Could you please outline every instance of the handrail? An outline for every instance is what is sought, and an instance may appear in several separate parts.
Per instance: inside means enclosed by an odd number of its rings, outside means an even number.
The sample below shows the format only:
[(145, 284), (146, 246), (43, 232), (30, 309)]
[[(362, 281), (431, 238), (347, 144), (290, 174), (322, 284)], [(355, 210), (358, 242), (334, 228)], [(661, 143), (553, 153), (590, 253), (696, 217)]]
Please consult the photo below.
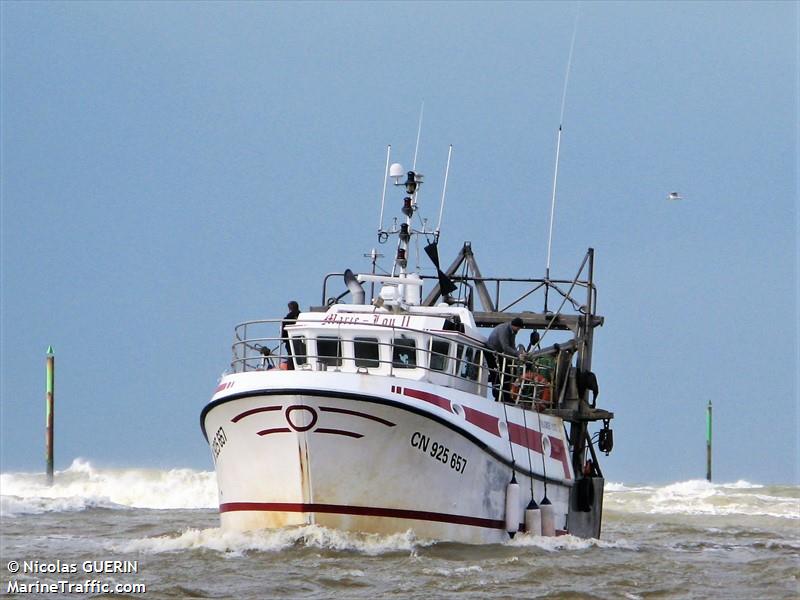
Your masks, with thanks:
[[(369, 373), (388, 366), (388, 376), (399, 376), (424, 373), (423, 378), (445, 378), (444, 385), (486, 396), (493, 386), (489, 380), (490, 369), (484, 357), (485, 353), (491, 352), (482, 342), (460, 332), (441, 333), (394, 325), (372, 324), (353, 322), (320, 328), (313, 337), (335, 336), (343, 343), (353, 344), (359, 328), (372, 332), (382, 329), (391, 330), (392, 341), (378, 339), (376, 344), (379, 348), (376, 367), (357, 366), (353, 348), (346, 353), (340, 345), (336, 356), (309, 352), (291, 355), (285, 352), (287, 339), (280, 336), (283, 319), (263, 319), (240, 323), (235, 327), (231, 367), (234, 372), (281, 369), (281, 363), (293, 360), (299, 370), (330, 370), (357, 373)], [(556, 372), (557, 360), (548, 377), (537, 361), (544, 356), (558, 357), (559, 346), (531, 353), (522, 360), (515, 356), (493, 353), (497, 359), (497, 400), (514, 404), (531, 403), (538, 409), (554, 407), (557, 402), (555, 385), (562, 375)], [(384, 347), (395, 348), (393, 340), (404, 335), (424, 336), (424, 343), (414, 346), (415, 356), (414, 367), (398, 367), (394, 359), (386, 360), (387, 353), (379, 350)], [(431, 341), (439, 340), (457, 344), (455, 357), (450, 351), (446, 356), (433, 350)], [(319, 320), (296, 320), (286, 327), (296, 331), (304, 326), (321, 324)], [(247, 331), (264, 327), (275, 327), (279, 335), (264, 335), (263, 328), (250, 338)], [(433, 356), (445, 356), (445, 369), (435, 369), (430, 366)], [(472, 377), (463, 375), (465, 365), (470, 365), (478, 371)], [(563, 350), (571, 352), (573, 348), (568, 343)], [(329, 365), (331, 359), (338, 360), (338, 365)], [(342, 338), (343, 327), (349, 335)], [(294, 340), (302, 336), (289, 336)], [(264, 348), (268, 350), (267, 354), (261, 353)], [(475, 355), (481, 361), (475, 363)]]
[[(501, 283), (525, 283), (534, 284), (532, 288), (526, 291), (504, 307), (495, 312), (505, 312), (532, 294), (544, 288), (552, 288), (561, 296), (567, 299), (576, 311), (582, 306), (579, 300), (571, 296), (572, 288), (589, 289), (594, 303), (596, 303), (597, 288), (590, 280), (581, 280), (577, 279), (585, 265), (585, 258), (576, 277), (572, 279), (517, 278), (509, 277), (485, 277), (453, 275), (450, 279), (455, 283), (461, 283), (467, 285), (471, 282), (496, 283), (495, 300), (495, 306), (499, 306)], [(327, 273), (323, 280), (322, 301), (321, 306), (327, 306), (332, 298), (336, 303), (348, 294), (350, 290), (346, 290), (337, 296), (328, 296), (327, 289), (328, 280), (332, 277), (342, 277), (344, 273)], [(420, 274), (422, 280), (438, 281), (438, 276)], [(564, 292), (558, 285), (570, 285), (569, 292)]]

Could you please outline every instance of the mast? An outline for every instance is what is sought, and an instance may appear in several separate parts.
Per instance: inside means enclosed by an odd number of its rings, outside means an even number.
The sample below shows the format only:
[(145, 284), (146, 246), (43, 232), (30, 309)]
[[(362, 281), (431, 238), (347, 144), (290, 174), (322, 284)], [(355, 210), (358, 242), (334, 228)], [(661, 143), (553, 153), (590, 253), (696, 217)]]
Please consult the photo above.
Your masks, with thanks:
[[(422, 175), (412, 170), (406, 173), (406, 181), (401, 183), (400, 176), (395, 175), (395, 186), (405, 186), (406, 194), (403, 200), (402, 212), (405, 218), (398, 231), (398, 241), (394, 267), (392, 274), (403, 276), (407, 275), (407, 268), (411, 237), (413, 233), (412, 218), (417, 209), (417, 194), (422, 182)], [(401, 165), (394, 163), (390, 169), (390, 173), (396, 173), (402, 169)]]

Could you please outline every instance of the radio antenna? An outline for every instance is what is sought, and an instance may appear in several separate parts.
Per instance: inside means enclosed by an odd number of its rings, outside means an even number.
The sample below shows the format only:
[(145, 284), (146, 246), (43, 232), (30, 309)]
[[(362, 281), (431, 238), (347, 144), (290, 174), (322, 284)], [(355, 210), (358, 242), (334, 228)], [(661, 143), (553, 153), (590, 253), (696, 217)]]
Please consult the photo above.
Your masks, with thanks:
[(378, 233), (380, 234), (383, 230), (383, 219), (385, 199), (386, 192), (386, 188), (388, 177), (390, 156), (391, 152), (391, 145), (387, 145), (387, 153), (385, 171), (383, 183), (383, 188), (379, 221)]
[(560, 156), (560, 149), (563, 126), (565, 107), (566, 95), (573, 54), (577, 28), (578, 17), (580, 4), (577, 3), (573, 27), (573, 31), (563, 87), (558, 130), (557, 137), (557, 143), (554, 176), (552, 192), (547, 254), (546, 271), (545, 278), (548, 282), (545, 288), (545, 312), (547, 312), (547, 306), (551, 260), (551, 253), (556, 197), (558, 172)]
[(416, 171), (416, 167), (419, 145), (423, 118), (424, 106), (424, 100), (423, 98), (421, 105), (418, 127), (415, 149), (412, 171)]
[(452, 150), (452, 143), (449, 147), (446, 169), (442, 194), (438, 221), (435, 232), (435, 237), (437, 241), (439, 236), (442, 219), (444, 205), (446, 192), (451, 158)]

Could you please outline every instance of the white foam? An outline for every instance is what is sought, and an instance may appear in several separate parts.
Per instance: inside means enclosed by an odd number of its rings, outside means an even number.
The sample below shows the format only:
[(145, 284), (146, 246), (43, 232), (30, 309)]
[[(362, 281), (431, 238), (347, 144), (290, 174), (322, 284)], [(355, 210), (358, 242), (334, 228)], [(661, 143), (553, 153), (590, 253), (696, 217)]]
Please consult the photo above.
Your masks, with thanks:
[(536, 547), (545, 550), (549, 552), (581, 550), (593, 547), (604, 548), (612, 548), (628, 550), (638, 550), (637, 546), (625, 540), (610, 541), (591, 538), (590, 539), (580, 538), (570, 535), (566, 535), (551, 537), (531, 535), (523, 533), (517, 535), (506, 543), (506, 545), (520, 547)]
[(417, 547), (433, 543), (417, 539), (411, 531), (392, 535), (360, 534), (337, 531), (314, 525), (298, 527), (247, 532), (226, 531), (220, 528), (196, 529), (188, 529), (175, 536), (165, 536), (142, 538), (130, 541), (110, 549), (121, 552), (139, 552), (156, 554), (201, 549), (211, 550), (230, 556), (239, 556), (251, 551), (268, 552), (278, 552), (299, 544), (309, 547), (339, 551), (354, 551), (369, 555), (377, 555), (400, 551), (405, 552), (414, 552)]
[(25, 498), (16, 496), (2, 495), (0, 499), (0, 517), (12, 517), (24, 514), (41, 514), (47, 512), (73, 512), (85, 510), (91, 508), (125, 508), (106, 499), (99, 498), (69, 497), (54, 497), (49, 498), (39, 497), (31, 497)]
[(738, 489), (759, 489), (765, 487), (765, 485), (748, 482), (744, 480), (739, 480), (733, 483), (721, 484), (721, 486), (725, 488)]
[(651, 514), (677, 514), (722, 516), (737, 515), (758, 517), (762, 516), (795, 520), (800, 519), (800, 499), (797, 486), (778, 486), (770, 487), (741, 480), (731, 483), (712, 483), (705, 480), (689, 480), (661, 486), (628, 487), (621, 484), (612, 484), (606, 487), (605, 508), (611, 511)]
[(463, 577), (466, 575), (473, 573), (482, 573), (484, 569), (479, 565), (469, 565), (471, 566), (459, 567), (449, 569), (444, 567), (428, 568), (423, 568), (422, 572), (428, 575), (435, 575), (445, 577)]
[(628, 488), (625, 484), (617, 482), (610, 482), (606, 481), (604, 487), (605, 492), (614, 492), (627, 491), (634, 488)]
[(115, 509), (120, 508), (182, 509), (215, 508), (218, 504), (216, 480), (213, 472), (184, 469), (159, 470), (153, 469), (100, 469), (93, 467), (87, 460), (77, 459), (65, 470), (56, 472), (53, 486), (47, 486), (43, 473), (0, 473), (0, 516), (11, 517), (22, 514), (39, 514), (44, 512), (77, 511), (98, 507)]

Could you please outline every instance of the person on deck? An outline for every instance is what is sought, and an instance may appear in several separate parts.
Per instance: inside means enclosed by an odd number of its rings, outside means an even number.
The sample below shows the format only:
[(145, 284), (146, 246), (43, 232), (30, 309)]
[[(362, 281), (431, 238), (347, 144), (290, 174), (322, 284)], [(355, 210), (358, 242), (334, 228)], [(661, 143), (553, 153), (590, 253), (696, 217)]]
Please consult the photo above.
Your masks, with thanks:
[[(486, 345), (491, 352), (486, 352), (486, 360), (490, 370), (489, 382), (493, 384), (498, 384), (501, 378), (498, 369), (498, 364), (503, 366), (503, 360), (497, 355), (504, 354), (513, 356), (517, 356), (517, 350), (515, 344), (515, 338), (517, 333), (522, 327), (524, 323), (518, 316), (511, 321), (504, 323), (495, 327), (487, 340)], [(511, 375), (507, 372), (504, 379), (504, 388), (510, 388), (511, 380)], [(493, 386), (493, 396), (498, 399), (499, 391), (497, 386)]]
[(284, 318), (281, 324), (281, 336), (286, 349), (286, 353), (287, 357), (282, 364), (288, 370), (293, 370), (294, 368), (293, 362), (291, 358), (292, 353), (291, 346), (286, 327), (295, 323), (300, 313), (299, 305), (295, 300), (288, 302), (289, 311)]

